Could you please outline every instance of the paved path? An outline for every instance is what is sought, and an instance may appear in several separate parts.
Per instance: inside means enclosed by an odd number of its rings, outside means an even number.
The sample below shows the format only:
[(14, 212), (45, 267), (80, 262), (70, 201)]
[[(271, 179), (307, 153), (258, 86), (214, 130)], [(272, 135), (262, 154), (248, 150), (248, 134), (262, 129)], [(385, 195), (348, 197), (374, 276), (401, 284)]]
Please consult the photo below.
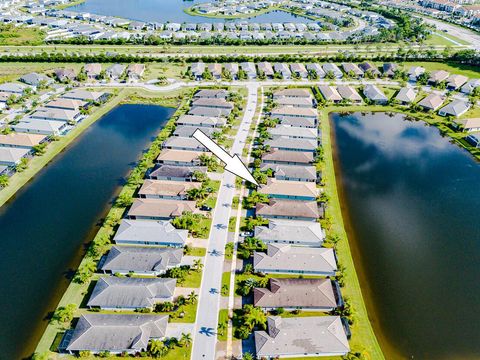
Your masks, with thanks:
[[(204, 266), (204, 274), (200, 292), (192, 354), (192, 360), (214, 360), (217, 338), (218, 315), (220, 307), (221, 287), (224, 259), (224, 251), (228, 234), (228, 224), (231, 211), (231, 206), (235, 191), (235, 175), (225, 171), (218, 194), (217, 203), (213, 215), (212, 228), (210, 234)], [(231, 151), (232, 155), (236, 153), (241, 155), (255, 111), (257, 104), (257, 97), (258, 85), (252, 84), (247, 86), (248, 94), (246, 109)]]

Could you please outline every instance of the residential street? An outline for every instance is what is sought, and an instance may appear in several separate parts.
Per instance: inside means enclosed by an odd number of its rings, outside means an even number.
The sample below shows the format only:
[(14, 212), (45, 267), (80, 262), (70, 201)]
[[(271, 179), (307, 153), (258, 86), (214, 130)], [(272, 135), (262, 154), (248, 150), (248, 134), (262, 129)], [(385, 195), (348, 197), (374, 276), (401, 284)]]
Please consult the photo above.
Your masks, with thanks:
[[(228, 224), (231, 212), (231, 206), (235, 191), (235, 176), (226, 171), (223, 176), (220, 189), (218, 194), (217, 203), (213, 213), (212, 229), (210, 235), (204, 267), (204, 275), (200, 291), (196, 325), (193, 338), (192, 360), (207, 359), (211, 360), (215, 359), (215, 351), (217, 339), (217, 333), (218, 315), (220, 307), (221, 287), (221, 282), (224, 260), (224, 251), (228, 234)], [(257, 98), (258, 84), (248, 84), (248, 94), (246, 109), (232, 148), (231, 155), (236, 154), (241, 155), (255, 111), (257, 104)]]

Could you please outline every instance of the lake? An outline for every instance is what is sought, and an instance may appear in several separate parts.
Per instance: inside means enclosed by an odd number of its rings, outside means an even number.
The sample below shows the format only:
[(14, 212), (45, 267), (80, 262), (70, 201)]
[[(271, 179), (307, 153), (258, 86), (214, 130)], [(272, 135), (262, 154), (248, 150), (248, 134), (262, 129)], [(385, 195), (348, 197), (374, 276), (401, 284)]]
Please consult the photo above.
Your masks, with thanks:
[[(174, 0), (86, 0), (85, 2), (68, 8), (68, 10), (91, 13), (99, 15), (113, 16), (140, 21), (165, 23), (166, 22), (174, 22), (181, 23), (185, 22), (202, 23), (224, 22), (232, 20), (210, 18), (201, 16), (193, 16), (186, 14), (183, 10), (192, 6), (195, 4), (208, 2), (196, 0), (192, 1)], [(274, 11), (250, 18), (257, 23), (282, 22), (310, 22), (312, 21), (284, 11)], [(248, 19), (237, 19), (235, 21), (244, 21)]]
[(347, 116), (332, 114), (331, 120), (336, 146), (336, 169), (342, 195), (343, 208), (357, 270), (374, 328), (388, 359), (480, 359), (480, 344), (478, 332), (480, 313), (475, 310), (480, 302), (480, 224), (479, 220), (480, 198), (480, 166), (470, 154), (440, 135), (437, 129), (422, 122), (409, 122), (400, 114), (390, 116), (384, 113), (366, 114), (355, 113)]
[(7, 360), (16, 359), (30, 355), (33, 351), (46, 326), (45, 318), (49, 312), (54, 310), (69, 283), (67, 274), (71, 275), (80, 262), (85, 243), (93, 239), (101, 219), (105, 215), (124, 182), (126, 176), (142, 153), (160, 131), (175, 109), (149, 105), (121, 105), (111, 111), (87, 129), (78, 139), (47, 166), (9, 202), (0, 208), (0, 226), (1, 232), (0, 253), (0, 272), (2, 279), (0, 302), (0, 358)]

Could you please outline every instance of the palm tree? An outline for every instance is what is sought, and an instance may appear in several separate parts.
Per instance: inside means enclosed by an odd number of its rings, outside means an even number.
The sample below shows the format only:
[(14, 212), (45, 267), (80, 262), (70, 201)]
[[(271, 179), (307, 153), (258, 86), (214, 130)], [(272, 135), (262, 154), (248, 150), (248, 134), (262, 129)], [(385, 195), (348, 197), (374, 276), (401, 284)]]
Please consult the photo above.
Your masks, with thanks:
[(244, 324), (248, 326), (252, 330), (255, 326), (259, 326), (264, 329), (267, 321), (267, 317), (263, 310), (259, 307), (256, 307), (250, 304), (246, 304), (244, 308)]
[(190, 333), (183, 333), (182, 332), (180, 341), (179, 343), (182, 347), (185, 346), (189, 347), (190, 346), (192, 342), (192, 338)]
[(193, 290), (187, 297), (187, 303), (191, 304), (195, 304), (197, 302), (198, 298), (198, 294), (196, 294)]
[(164, 342), (160, 340), (151, 340), (149, 344), (148, 349), (149, 352), (152, 357), (161, 357), (165, 356), (168, 352), (169, 350), (166, 346)]
[(198, 271), (202, 270), (204, 266), (204, 265), (200, 259), (195, 259), (197, 260), (194, 260), (193, 264), (193, 268)]
[(206, 189), (203, 186), (199, 188), (193, 188), (187, 191), (187, 196), (189, 200), (202, 200), (208, 197), (208, 193)]

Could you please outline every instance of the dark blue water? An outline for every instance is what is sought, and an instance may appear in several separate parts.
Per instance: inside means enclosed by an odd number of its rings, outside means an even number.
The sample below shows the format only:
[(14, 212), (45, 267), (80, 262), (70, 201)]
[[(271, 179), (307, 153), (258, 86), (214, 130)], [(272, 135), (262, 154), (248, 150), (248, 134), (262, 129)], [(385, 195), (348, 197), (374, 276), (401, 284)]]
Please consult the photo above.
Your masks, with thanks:
[[(87, 0), (83, 3), (67, 9), (80, 12), (86, 12), (100, 15), (115, 16), (134, 20), (150, 22), (174, 22), (181, 23), (185, 22), (202, 23), (225, 22), (230, 20), (210, 18), (201, 16), (193, 16), (186, 14), (183, 10), (190, 7), (194, 4), (208, 2), (199, 0), (190, 1), (176, 0)], [(262, 23), (275, 22), (301, 22), (312, 21), (283, 11), (275, 11), (250, 18), (255, 22)], [(244, 21), (247, 19), (238, 19), (234, 21)]]
[(384, 343), (396, 348), (398, 353), (386, 354), (386, 359), (480, 359), (479, 313), (480, 295), (480, 166), (469, 153), (440, 136), (436, 128), (427, 126), (422, 122), (409, 122), (401, 115), (390, 116), (380, 113), (363, 115), (356, 113), (347, 117), (335, 114), (331, 117), (336, 135), (338, 165), (343, 183), (344, 205), (350, 216), (351, 231), (358, 253), (354, 255), (356, 263), (363, 271), (362, 289), (368, 300), (369, 314), (374, 320), (376, 332)]
[(0, 208), (0, 272), (2, 279), (0, 298), (0, 359), (11, 360), (28, 355), (32, 352), (46, 324), (42, 319), (54, 309), (67, 285), (66, 274), (77, 266), (85, 242), (93, 238), (96, 226), (110, 204), (129, 171), (172, 114), (173, 109), (149, 105), (123, 105), (114, 109), (86, 130), (78, 140), (45, 168), (8, 203)]

